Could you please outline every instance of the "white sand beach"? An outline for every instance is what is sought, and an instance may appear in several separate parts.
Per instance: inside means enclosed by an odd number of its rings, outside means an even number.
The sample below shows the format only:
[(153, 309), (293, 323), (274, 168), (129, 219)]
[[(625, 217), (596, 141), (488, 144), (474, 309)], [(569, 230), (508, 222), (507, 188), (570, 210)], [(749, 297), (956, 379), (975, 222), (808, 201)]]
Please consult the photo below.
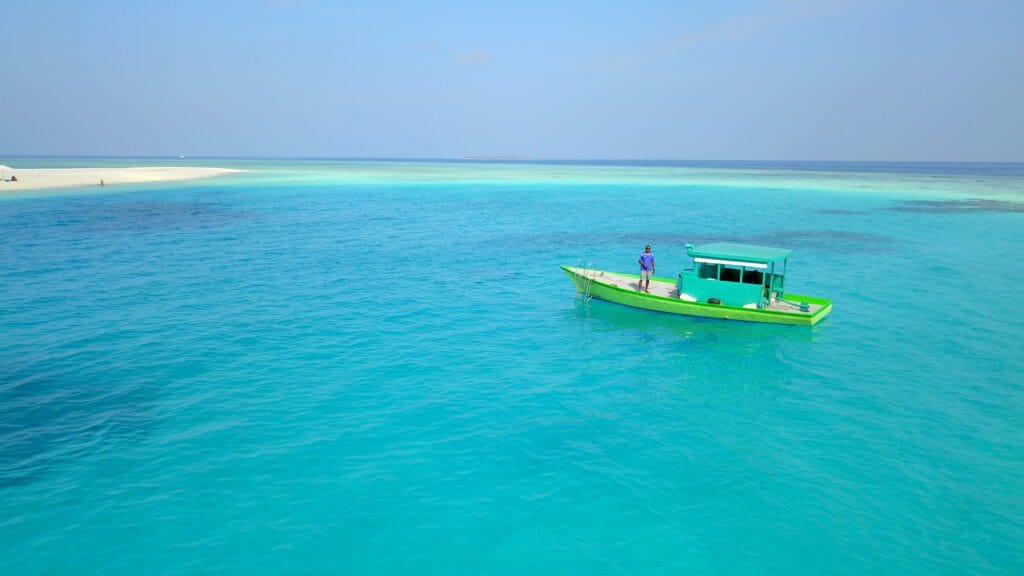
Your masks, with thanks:
[[(134, 167), (60, 168), (36, 168), (20, 169), (16, 167), (4, 166), (0, 188), (0, 193), (33, 190), (73, 187), (101, 186), (101, 182), (106, 186), (122, 184), (188, 180), (212, 177), (227, 174), (241, 172), (241, 170), (209, 167)], [(9, 181), (13, 175), (18, 181)]]

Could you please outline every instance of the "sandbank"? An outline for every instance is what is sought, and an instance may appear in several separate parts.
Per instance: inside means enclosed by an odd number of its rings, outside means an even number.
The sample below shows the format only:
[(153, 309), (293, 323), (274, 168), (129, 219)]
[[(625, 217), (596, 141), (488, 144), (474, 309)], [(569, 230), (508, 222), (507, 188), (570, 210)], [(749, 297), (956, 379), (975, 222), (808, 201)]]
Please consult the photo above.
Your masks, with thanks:
[[(241, 172), (241, 170), (209, 167), (106, 167), (84, 168), (37, 168), (19, 169), (15, 167), (5, 166), (3, 172), (4, 181), (0, 181), (0, 193), (59, 188), (101, 186), (101, 180), (104, 186), (123, 184), (189, 180), (214, 177), (227, 174)], [(18, 177), (16, 182), (9, 181), (12, 175)]]

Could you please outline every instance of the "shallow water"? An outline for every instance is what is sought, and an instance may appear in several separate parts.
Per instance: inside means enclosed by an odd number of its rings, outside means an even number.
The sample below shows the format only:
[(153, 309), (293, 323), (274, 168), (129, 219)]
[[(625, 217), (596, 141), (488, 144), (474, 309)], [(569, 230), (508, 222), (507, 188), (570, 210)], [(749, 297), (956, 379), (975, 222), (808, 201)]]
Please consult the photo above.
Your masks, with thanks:
[[(0, 573), (561, 573), (1021, 573), (1024, 569), (1024, 354), (1024, 321), (1016, 310), (1024, 273), (1018, 264), (1024, 248), (1024, 169), (1010, 165), (751, 165), (399, 163), (220, 161), (252, 171), (216, 180), (0, 198)], [(675, 317), (577, 299), (558, 264), (585, 262), (610, 270), (631, 270), (644, 243), (652, 243), (661, 276), (686, 266), (684, 243), (730, 240), (795, 248), (787, 284), (795, 292), (833, 298), (833, 314), (814, 329)]]

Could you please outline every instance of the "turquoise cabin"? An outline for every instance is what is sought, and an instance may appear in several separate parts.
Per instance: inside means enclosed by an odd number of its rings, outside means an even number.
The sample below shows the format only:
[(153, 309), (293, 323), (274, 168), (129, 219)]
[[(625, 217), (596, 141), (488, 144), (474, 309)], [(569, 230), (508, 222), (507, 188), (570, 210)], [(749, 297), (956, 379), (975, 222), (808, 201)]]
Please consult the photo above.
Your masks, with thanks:
[(686, 245), (687, 253), (693, 260), (693, 267), (679, 274), (677, 285), (680, 298), (685, 300), (759, 309), (767, 308), (783, 297), (787, 262), (792, 250), (731, 243), (713, 243), (696, 247), (690, 243)]

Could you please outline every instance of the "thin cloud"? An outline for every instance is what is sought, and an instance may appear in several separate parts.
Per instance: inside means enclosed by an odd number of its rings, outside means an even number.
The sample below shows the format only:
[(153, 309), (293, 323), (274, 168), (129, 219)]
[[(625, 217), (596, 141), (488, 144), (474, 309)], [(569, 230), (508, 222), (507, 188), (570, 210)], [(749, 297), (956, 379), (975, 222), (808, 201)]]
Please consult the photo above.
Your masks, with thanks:
[(771, 30), (784, 27), (801, 21), (836, 18), (850, 15), (860, 10), (871, 8), (874, 5), (884, 4), (893, 0), (771, 0), (766, 10), (760, 13), (745, 14), (716, 22), (701, 30), (675, 37), (669, 42), (668, 51), (683, 49), (714, 42), (746, 39), (756, 37)]
[(481, 50), (475, 50), (473, 51), (457, 53), (456, 59), (460, 64), (469, 65), (480, 65), (487, 64), (490, 60), (490, 59), (487, 53)]
[(894, 0), (768, 0), (763, 6), (761, 11), (744, 14), (720, 20), (700, 29), (670, 37), (646, 50), (606, 58), (596, 62), (597, 68), (605, 71), (626, 72), (634, 70), (646, 63), (670, 57), (702, 46), (756, 38), (773, 30), (779, 29), (801, 21), (842, 17)]
[(671, 52), (717, 41), (747, 38), (756, 36), (771, 28), (784, 23), (789, 19), (786, 15), (772, 14), (751, 14), (728, 19), (717, 22), (701, 30), (691, 33), (680, 35), (672, 39), (662, 48), (661, 52)]
[(408, 45), (409, 48), (417, 52), (426, 53), (433, 53), (440, 50), (440, 45), (435, 41), (424, 41), (422, 42), (412, 43)]

